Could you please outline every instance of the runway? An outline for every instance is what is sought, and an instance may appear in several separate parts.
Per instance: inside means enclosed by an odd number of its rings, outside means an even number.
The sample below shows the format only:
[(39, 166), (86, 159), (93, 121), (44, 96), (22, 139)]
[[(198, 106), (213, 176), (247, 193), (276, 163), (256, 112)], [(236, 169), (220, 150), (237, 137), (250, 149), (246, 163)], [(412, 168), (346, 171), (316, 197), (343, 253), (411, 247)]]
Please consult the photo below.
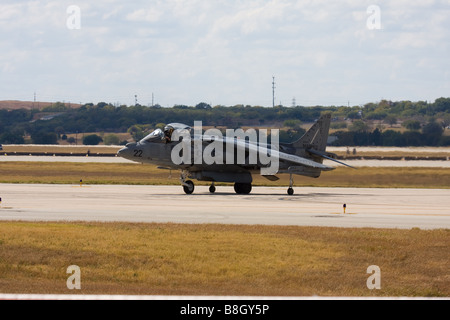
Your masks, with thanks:
[[(197, 186), (193, 195), (185, 195), (180, 186), (93, 185), (89, 186), (69, 185), (50, 185), (0, 184), (0, 196), (2, 200), (0, 211), (0, 220), (51, 221), (149, 222), (245, 224), (346, 227), (401, 228), (405, 229), (414, 228), (427, 229), (450, 228), (450, 189), (378, 189), (356, 188), (308, 188), (296, 187), (294, 196), (287, 196), (286, 188), (274, 187), (254, 187), (251, 195), (237, 195), (231, 186), (218, 186), (216, 194), (209, 194), (207, 186)], [(346, 214), (343, 213), (343, 203), (346, 203)]]

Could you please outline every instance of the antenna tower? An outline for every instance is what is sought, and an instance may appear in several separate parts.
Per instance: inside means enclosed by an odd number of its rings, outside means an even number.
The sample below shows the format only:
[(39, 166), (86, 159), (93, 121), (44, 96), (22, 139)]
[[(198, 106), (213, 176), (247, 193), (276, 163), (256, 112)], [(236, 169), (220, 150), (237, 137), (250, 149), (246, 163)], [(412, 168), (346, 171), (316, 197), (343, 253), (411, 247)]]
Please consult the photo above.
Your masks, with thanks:
[(272, 96), (273, 94), (272, 105), (274, 108), (275, 104), (275, 78), (273, 75), (272, 79), (273, 77), (272, 86)]

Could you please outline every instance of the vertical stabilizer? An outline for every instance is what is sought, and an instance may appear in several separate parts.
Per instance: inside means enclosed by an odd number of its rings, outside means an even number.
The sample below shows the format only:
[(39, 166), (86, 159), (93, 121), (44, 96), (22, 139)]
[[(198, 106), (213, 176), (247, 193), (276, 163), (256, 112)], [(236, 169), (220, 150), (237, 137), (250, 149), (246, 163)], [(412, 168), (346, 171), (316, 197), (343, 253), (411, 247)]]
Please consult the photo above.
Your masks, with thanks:
[(292, 143), (293, 147), (297, 148), (308, 149), (314, 149), (318, 151), (325, 151), (327, 143), (328, 136), (331, 119), (331, 115), (329, 112), (328, 114), (322, 115), (312, 127), (298, 140)]

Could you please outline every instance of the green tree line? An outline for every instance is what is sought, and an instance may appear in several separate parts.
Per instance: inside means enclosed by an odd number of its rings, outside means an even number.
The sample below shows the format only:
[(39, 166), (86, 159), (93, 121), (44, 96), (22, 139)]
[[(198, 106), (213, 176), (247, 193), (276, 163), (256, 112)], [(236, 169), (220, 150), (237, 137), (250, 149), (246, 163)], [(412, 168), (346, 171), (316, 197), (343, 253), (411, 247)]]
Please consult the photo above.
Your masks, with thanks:
[[(221, 126), (229, 128), (248, 127), (287, 127), (282, 132), (282, 141), (293, 140), (305, 132), (299, 125), (303, 123), (310, 123), (319, 118), (322, 113), (327, 112), (331, 113), (333, 119), (332, 128), (343, 129), (348, 125), (343, 120), (354, 122), (349, 128), (336, 133), (338, 140), (334, 143), (345, 145), (448, 145), (448, 139), (442, 136), (443, 128), (450, 125), (450, 98), (440, 98), (431, 103), (422, 100), (417, 102), (405, 101), (395, 102), (384, 100), (359, 106), (341, 106), (289, 107), (279, 106), (272, 108), (245, 105), (225, 106), (211, 106), (203, 101), (195, 106), (177, 105), (170, 108), (158, 106), (148, 107), (139, 105), (131, 106), (116, 106), (105, 102), (85, 104), (79, 108), (70, 108), (62, 103), (57, 103), (40, 110), (0, 110), (0, 144), (24, 144), (26, 136), (30, 136), (32, 143), (52, 144), (57, 142), (58, 137), (64, 134), (90, 132), (105, 132), (109, 133), (128, 132), (132, 133), (136, 139), (157, 126), (172, 122), (179, 122), (193, 125), (194, 121), (202, 120), (203, 126)], [(389, 125), (401, 122), (408, 124), (407, 131), (403, 133), (392, 130), (377, 129), (373, 130), (368, 128), (368, 123), (377, 121)], [(428, 125), (439, 126), (441, 130), (429, 130)], [(39, 114), (51, 114), (52, 118), (43, 119)], [(357, 126), (361, 121), (363, 128)]]
[(365, 130), (351, 131), (339, 131), (334, 134), (338, 139), (331, 144), (335, 146), (401, 146), (450, 146), (450, 136), (443, 136), (443, 126), (435, 122), (431, 122), (424, 126), (422, 130), (409, 130), (403, 133), (398, 131), (390, 130), (381, 131), (380, 129), (376, 128), (372, 131)]

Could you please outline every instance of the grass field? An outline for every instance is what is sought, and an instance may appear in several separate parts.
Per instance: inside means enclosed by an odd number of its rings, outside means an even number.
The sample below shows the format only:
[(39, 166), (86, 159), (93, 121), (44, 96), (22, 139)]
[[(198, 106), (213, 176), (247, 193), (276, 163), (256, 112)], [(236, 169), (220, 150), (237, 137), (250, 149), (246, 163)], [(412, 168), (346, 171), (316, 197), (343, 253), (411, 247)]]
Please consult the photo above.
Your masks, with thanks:
[[(151, 185), (160, 184), (179, 184), (179, 171), (173, 171), (170, 179), (168, 170), (161, 170), (151, 165), (129, 164), (95, 163), (71, 163), (21, 162), (0, 162), (0, 183), (40, 183), (63, 184), (76, 184), (82, 179), (85, 184), (147, 184)], [(321, 177), (317, 179), (300, 176), (294, 176), (295, 186), (340, 187), (367, 187), (412, 188), (450, 188), (450, 168), (383, 168), (363, 167), (356, 170), (344, 167), (339, 167), (334, 171), (322, 173)], [(254, 177), (254, 185), (287, 186), (289, 181), (288, 175), (279, 175), (281, 179), (276, 182), (271, 182), (257, 174)], [(207, 181), (202, 183), (208, 185)], [(196, 184), (203, 184), (197, 181)]]
[(4, 145), (3, 148), (2, 153), (10, 154), (19, 153), (46, 153), (50, 155), (57, 153), (72, 154), (85, 154), (89, 152), (93, 155), (97, 154), (111, 155), (115, 155), (121, 147), (119, 146), (107, 146), (103, 145), (93, 146), (80, 145), (76, 146), (72, 145)]
[[(165, 224), (91, 223), (46, 223), (0, 222), (0, 293), (124, 294), (203, 295), (308, 296), (312, 295), (369, 296), (450, 296), (449, 250), (450, 230), (396, 230), (266, 226), (193, 225)], [(67, 290), (66, 281), (69, 276), (65, 271), (69, 265), (78, 265), (81, 270), (81, 290)], [(368, 277), (367, 268), (372, 265), (380, 266), (381, 290), (369, 290), (366, 284)]]
[(441, 157), (445, 158), (450, 156), (450, 147), (371, 147), (363, 146), (361, 147), (357, 146), (355, 147), (327, 147), (327, 151), (333, 152), (339, 156), (345, 157), (353, 155), (353, 150), (355, 150), (355, 155), (365, 157), (418, 157), (422, 158), (431, 157)]
[[(358, 229), (313, 227), (203, 225), (107, 223), (58, 223), (0, 222), (0, 293), (122, 294), (294, 296), (450, 296), (450, 272), (449, 229), (435, 230)], [(173, 172), (171, 179), (168, 172), (150, 165), (90, 163), (0, 162), (0, 183), (33, 183), (78, 184), (81, 179), (87, 184), (179, 184), (178, 172)], [(364, 167), (357, 170), (340, 167), (333, 171), (324, 173), (317, 179), (295, 176), (295, 186), (346, 187), (450, 188), (450, 168), (378, 168)], [(81, 267), (81, 290), (72, 291), (66, 288), (67, 268), (70, 264)], [(381, 268), (381, 290), (368, 290), (366, 283), (370, 275), (366, 271), (372, 264)], [(281, 180), (273, 183), (255, 174), (254, 185), (287, 186), (288, 176), (280, 174)]]

